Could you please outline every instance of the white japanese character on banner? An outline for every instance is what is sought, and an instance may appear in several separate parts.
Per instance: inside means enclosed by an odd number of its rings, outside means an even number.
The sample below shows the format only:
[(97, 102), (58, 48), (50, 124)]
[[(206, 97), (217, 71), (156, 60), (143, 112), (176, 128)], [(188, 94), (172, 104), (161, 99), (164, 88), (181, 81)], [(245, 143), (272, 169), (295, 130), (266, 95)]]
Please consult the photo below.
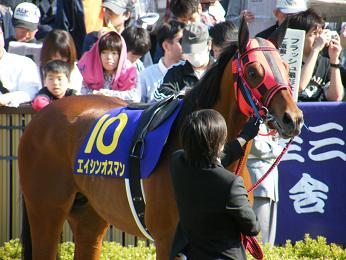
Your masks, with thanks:
[[(302, 151), (301, 145), (303, 144), (304, 140), (298, 136), (294, 137), (292, 145), (289, 148), (286, 154), (283, 156), (282, 161), (287, 161), (294, 160), (303, 163), (309, 159), (313, 161), (325, 161), (337, 158), (339, 158), (346, 161), (345, 144), (344, 140), (341, 137), (344, 135), (340, 134), (335, 137), (322, 138), (315, 140), (309, 140), (308, 143), (310, 146), (306, 157), (301, 156), (304, 155), (304, 151)], [(339, 131), (343, 133), (343, 129), (342, 125), (333, 122), (329, 122), (320, 125), (314, 126), (309, 126), (309, 132), (316, 134), (321, 134), (330, 131), (335, 130)], [(284, 141), (282, 138), (280, 141), (280, 145), (284, 146)]]
[(313, 178), (307, 173), (302, 173), (303, 177), (289, 190), (290, 195), (290, 199), (294, 200), (294, 207), (295, 211), (299, 214), (304, 213), (310, 213), (315, 212), (324, 213), (324, 208), (325, 204), (324, 200), (328, 200), (328, 196), (326, 194), (329, 190), (328, 186), (321, 182)]
[[(302, 155), (298, 154), (298, 153), (302, 151), (301, 146), (299, 146), (303, 143), (303, 139), (301, 137), (297, 136), (295, 138), (294, 136), (293, 142), (289, 147), (289, 148), (286, 154), (283, 156), (282, 161), (296, 160), (297, 161), (302, 163), (305, 162), (305, 158)], [(279, 141), (280, 145), (284, 147), (286, 144), (286, 140), (285, 140), (281, 138)]]
[[(339, 158), (346, 161), (345, 144), (345, 143), (341, 138), (337, 137), (329, 137), (331, 138), (326, 138), (314, 141), (309, 141), (309, 143), (312, 147), (308, 153), (309, 157), (314, 161), (322, 161), (329, 160), (335, 158)], [(315, 133), (321, 133), (333, 130), (343, 131), (343, 127), (339, 124), (331, 122), (327, 123), (314, 127), (309, 127), (309, 130)], [(326, 152), (322, 152), (318, 153), (320, 149), (325, 147), (332, 149), (332, 150)], [(329, 147), (332, 146), (332, 148)]]

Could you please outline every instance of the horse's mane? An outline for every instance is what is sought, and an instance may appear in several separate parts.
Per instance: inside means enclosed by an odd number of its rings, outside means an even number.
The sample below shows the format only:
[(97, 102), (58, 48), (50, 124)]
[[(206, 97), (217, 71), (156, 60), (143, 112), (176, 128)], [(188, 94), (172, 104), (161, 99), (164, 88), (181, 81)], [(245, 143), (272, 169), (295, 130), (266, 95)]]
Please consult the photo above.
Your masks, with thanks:
[(235, 44), (231, 44), (233, 45), (228, 46), (220, 56), (219, 60), (212, 65), (205, 74), (186, 95), (183, 100), (183, 104), (177, 121), (180, 122), (188, 114), (196, 110), (201, 108), (208, 109), (212, 108), (216, 103), (219, 97), (220, 93), (221, 81), (225, 68), (235, 53), (238, 48)]

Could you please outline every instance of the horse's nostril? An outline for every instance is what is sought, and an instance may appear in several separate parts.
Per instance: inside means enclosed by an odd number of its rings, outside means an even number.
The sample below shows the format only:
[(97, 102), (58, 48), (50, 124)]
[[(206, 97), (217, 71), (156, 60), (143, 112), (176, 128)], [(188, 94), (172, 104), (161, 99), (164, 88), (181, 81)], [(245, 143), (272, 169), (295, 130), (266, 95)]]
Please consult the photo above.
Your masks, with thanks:
[(283, 120), (282, 120), (285, 125), (291, 126), (293, 125), (293, 121), (291, 116), (290, 115), (290, 114), (285, 112), (283, 116)]

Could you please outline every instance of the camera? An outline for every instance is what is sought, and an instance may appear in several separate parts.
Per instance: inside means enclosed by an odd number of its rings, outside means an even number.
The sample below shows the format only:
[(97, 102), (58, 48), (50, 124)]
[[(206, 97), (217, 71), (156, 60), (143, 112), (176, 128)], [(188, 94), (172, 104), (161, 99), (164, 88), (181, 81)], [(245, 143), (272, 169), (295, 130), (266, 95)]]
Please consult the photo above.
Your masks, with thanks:
[(327, 30), (326, 33), (327, 38), (331, 40), (332, 39), (337, 39), (338, 37), (338, 33), (335, 31)]

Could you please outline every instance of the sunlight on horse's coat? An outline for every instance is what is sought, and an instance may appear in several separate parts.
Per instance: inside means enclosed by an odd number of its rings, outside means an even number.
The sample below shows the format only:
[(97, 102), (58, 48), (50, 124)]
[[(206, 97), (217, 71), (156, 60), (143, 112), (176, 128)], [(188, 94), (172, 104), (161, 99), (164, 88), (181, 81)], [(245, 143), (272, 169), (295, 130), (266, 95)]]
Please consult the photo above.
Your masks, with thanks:
[[(73, 232), (75, 244), (75, 259), (99, 259), (102, 239), (110, 223), (124, 231), (138, 236), (142, 235), (131, 215), (126, 196), (124, 180), (104, 177), (73, 175), (73, 165), (79, 149), (88, 131), (98, 117), (110, 110), (125, 105), (119, 99), (102, 96), (76, 96), (55, 101), (36, 115), (24, 131), (19, 148), (19, 159), (20, 181), (26, 206), (31, 231), (23, 234), (23, 246), (26, 259), (51, 260), (55, 259), (64, 221), (68, 219)], [(228, 140), (236, 137), (248, 117), (241, 113), (236, 100), (232, 70), (232, 59), (237, 48), (231, 45), (222, 55), (217, 64), (209, 70), (200, 82), (185, 96), (183, 106), (158, 163), (152, 175), (144, 181), (144, 188), (146, 201), (145, 222), (151, 234), (155, 240), (157, 259), (167, 260), (178, 217), (168, 167), (169, 157), (180, 145), (176, 134), (180, 123), (186, 114), (201, 108), (212, 108), (220, 112), (226, 120), (228, 128)], [(294, 102), (288, 89), (281, 89), (272, 96), (268, 109), (281, 128), (280, 133), (287, 138), (299, 134), (302, 120), (302, 113)], [(239, 34), (240, 53), (247, 51), (246, 47), (249, 40), (248, 28), (243, 22)], [(257, 77), (263, 77), (263, 73), (253, 64), (248, 64), (247, 70), (254, 69), (256, 77), (252, 79), (245, 77), (249, 86), (255, 86), (258, 81)], [(271, 62), (275, 62), (279, 70), (288, 72), (278, 53), (270, 55)], [(86, 197), (85, 203), (76, 207), (74, 204), (77, 193)], [(242, 174), (248, 189), (250, 179), (245, 168)], [(23, 224), (23, 230), (28, 232), (28, 226)], [(288, 75), (286, 75), (284, 83), (288, 85)], [(231, 168), (236, 168), (234, 163)]]

